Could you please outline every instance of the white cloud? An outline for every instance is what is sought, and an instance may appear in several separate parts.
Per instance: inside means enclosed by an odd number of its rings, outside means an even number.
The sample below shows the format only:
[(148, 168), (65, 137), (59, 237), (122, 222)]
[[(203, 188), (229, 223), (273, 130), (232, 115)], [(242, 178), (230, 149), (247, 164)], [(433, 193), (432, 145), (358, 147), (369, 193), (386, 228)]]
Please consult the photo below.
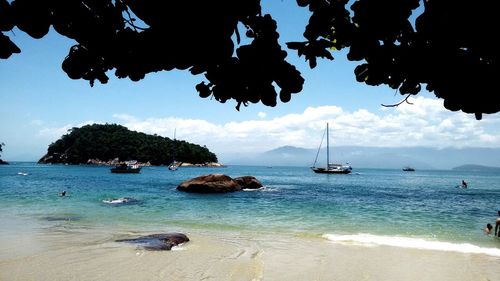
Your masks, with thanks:
[(45, 127), (39, 130), (38, 133), (38, 137), (50, 141), (55, 141), (63, 135), (68, 133), (68, 130), (75, 127), (80, 127), (91, 124), (98, 123), (104, 123), (102, 122), (98, 122), (90, 120), (75, 125), (73, 124), (69, 124), (62, 126), (64, 127)]
[[(422, 97), (418, 97), (412, 100), (413, 105), (405, 104), (389, 110), (381, 110), (375, 113), (364, 109), (348, 112), (337, 106), (308, 107), (301, 113), (284, 115), (270, 120), (251, 120), (218, 124), (198, 119), (183, 119), (172, 117), (152, 117), (144, 119), (126, 114), (116, 114), (112, 116), (121, 124), (133, 130), (172, 138), (175, 129), (178, 138), (190, 142), (207, 145), (208, 148), (218, 154), (263, 152), (280, 146), (289, 145), (310, 148), (316, 148), (320, 141), (326, 122), (330, 122), (330, 141), (332, 145), (389, 146), (468, 147), (500, 147), (500, 114), (485, 115), (482, 121), (476, 121), (473, 115), (460, 112), (451, 112), (443, 108), (442, 101)], [(68, 125), (58, 129), (47, 129), (40, 132), (60, 134), (73, 126)]]
[(268, 115), (264, 112), (258, 112), (258, 114), (257, 114), (259, 118), (263, 119), (264, 118)]

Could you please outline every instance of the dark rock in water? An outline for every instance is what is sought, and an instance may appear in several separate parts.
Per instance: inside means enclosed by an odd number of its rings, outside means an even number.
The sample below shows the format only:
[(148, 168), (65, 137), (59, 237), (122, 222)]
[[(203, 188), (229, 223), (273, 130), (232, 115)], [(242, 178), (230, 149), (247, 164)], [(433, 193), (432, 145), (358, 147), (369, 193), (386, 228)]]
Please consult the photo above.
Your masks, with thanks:
[(262, 187), (263, 187), (262, 183), (254, 177), (252, 176), (244, 176), (242, 177), (238, 177), (234, 179), (242, 188), (243, 189), (258, 189)]
[(0, 165), (9, 165), (9, 163), (5, 161), (4, 162), (1, 158), (0, 161)]
[(240, 185), (236, 181), (230, 177), (226, 175), (220, 174), (208, 174), (185, 181), (176, 188), (181, 191), (195, 193), (221, 193), (238, 191), (242, 189)]
[(222, 174), (208, 174), (185, 181), (176, 188), (180, 191), (195, 193), (222, 193), (229, 192), (240, 191), (244, 189), (257, 189), (263, 186), (262, 183), (252, 176), (248, 176), (240, 177), (234, 179), (226, 175)]
[(43, 220), (50, 221), (77, 221), (82, 219), (84, 217), (76, 215), (72, 216), (71, 215), (69, 216), (47, 216), (42, 218)]
[(185, 234), (179, 233), (168, 233), (164, 234), (154, 234), (140, 237), (131, 239), (124, 239), (116, 240), (116, 242), (126, 242), (136, 244), (142, 247), (147, 250), (157, 251), (164, 250), (171, 250), (171, 248), (178, 245), (189, 241), (189, 238)]

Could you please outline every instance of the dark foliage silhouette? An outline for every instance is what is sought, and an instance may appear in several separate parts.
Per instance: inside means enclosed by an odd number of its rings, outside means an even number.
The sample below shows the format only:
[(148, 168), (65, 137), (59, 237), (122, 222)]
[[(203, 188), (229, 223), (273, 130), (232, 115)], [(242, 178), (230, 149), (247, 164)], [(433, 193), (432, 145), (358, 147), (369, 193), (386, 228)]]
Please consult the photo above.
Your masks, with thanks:
[[(71, 48), (61, 67), (71, 79), (87, 79), (92, 86), (96, 80), (105, 84), (108, 80), (107, 72), (113, 70), (117, 77), (139, 81), (148, 73), (175, 69), (188, 70), (193, 74), (204, 74), (206, 80), (195, 86), (201, 97), (212, 97), (223, 103), (230, 99), (236, 100), (238, 111), (242, 104), (261, 102), (268, 106), (276, 106), (278, 91), (281, 102), (288, 102), (293, 94), (301, 92), (304, 81), (297, 69), (285, 60), (287, 55), (278, 42), (277, 23), (272, 17), (261, 13), (260, 0), (226, 1), (76, 0), (16, 0), (11, 2), (0, 0), (0, 58), (7, 58), (21, 50), (6, 36), (15, 26), (35, 38), (43, 37), (51, 26), (61, 35), (74, 39), (79, 43)], [(498, 5), (496, 1), (416, 0), (357, 0), (352, 5), (346, 0), (297, 0), (298, 5), (309, 9), (312, 13), (304, 33), (305, 40), (287, 43), (287, 47), (306, 59), (313, 69), (319, 58), (333, 59), (334, 50), (349, 48), (348, 59), (361, 62), (355, 69), (356, 80), (371, 85), (387, 85), (406, 97), (418, 94), (423, 87), (444, 99), (444, 106), (451, 111), (461, 110), (473, 114), (480, 120), (483, 113), (494, 113), (500, 111), (500, 104), (496, 85), (499, 72), (499, 41), (495, 38), (500, 24), (496, 17)], [(239, 26), (243, 27), (249, 44), (242, 44)], [(414, 25), (409, 21), (410, 15), (421, 11)]]
[[(0, 153), (3, 151), (2, 146), (4, 146), (6, 145), (2, 142), (0, 142)], [(4, 161), (0, 158), (0, 164), (8, 164), (8, 163)], [(0, 156), (1, 158), (1, 153)]]

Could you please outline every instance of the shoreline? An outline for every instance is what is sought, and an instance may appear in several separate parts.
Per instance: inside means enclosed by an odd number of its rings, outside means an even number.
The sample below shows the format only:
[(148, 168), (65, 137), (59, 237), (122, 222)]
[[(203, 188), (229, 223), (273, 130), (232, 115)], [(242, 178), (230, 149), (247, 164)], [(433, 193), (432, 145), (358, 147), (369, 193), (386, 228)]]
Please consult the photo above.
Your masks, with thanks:
[[(140, 230), (124, 226), (95, 226), (91, 227), (67, 223), (38, 223), (24, 218), (0, 218), (6, 227), (0, 234), (0, 280), (229, 280), (405, 280), (413, 281), (422, 280), (458, 281), (463, 280), (499, 280), (500, 272), (500, 257), (483, 254), (463, 253), (452, 251), (407, 248), (382, 245), (363, 245), (352, 242), (337, 243), (320, 236), (289, 233), (238, 231), (206, 229), (148, 229)], [(147, 251), (130, 244), (113, 242), (118, 239), (135, 237), (147, 234), (178, 231), (188, 234), (190, 241), (170, 251)]]
[[(65, 165), (86, 166), (109, 166), (109, 167), (118, 165), (123, 163), (132, 162), (130, 161), (118, 161), (114, 160), (108, 161), (102, 161), (98, 159), (89, 159), (87, 162), (83, 163), (84, 162), (75, 164), (62, 162), (55, 163), (47, 162), (25, 162), (28, 163), (34, 163), (44, 165)], [(199, 163), (195, 164), (184, 162), (178, 162), (179, 167), (197, 167), (220, 168), (225, 168), (229, 166), (216, 162), (212, 162), (200, 164)], [(167, 167), (169, 164), (157, 165), (153, 165), (149, 162), (144, 163), (133, 160), (138, 166), (145, 167)]]

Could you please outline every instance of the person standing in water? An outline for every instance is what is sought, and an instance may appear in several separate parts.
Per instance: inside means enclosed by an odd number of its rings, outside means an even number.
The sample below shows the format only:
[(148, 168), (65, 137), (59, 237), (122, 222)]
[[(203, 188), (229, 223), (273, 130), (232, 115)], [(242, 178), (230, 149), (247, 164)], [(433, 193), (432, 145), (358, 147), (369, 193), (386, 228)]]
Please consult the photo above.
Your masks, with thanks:
[(495, 236), (496, 236), (500, 237), (500, 209), (498, 212), (498, 216), (496, 220), (495, 232)]
[(467, 182), (464, 181), (466, 180), (462, 180), (462, 188), (467, 188)]

